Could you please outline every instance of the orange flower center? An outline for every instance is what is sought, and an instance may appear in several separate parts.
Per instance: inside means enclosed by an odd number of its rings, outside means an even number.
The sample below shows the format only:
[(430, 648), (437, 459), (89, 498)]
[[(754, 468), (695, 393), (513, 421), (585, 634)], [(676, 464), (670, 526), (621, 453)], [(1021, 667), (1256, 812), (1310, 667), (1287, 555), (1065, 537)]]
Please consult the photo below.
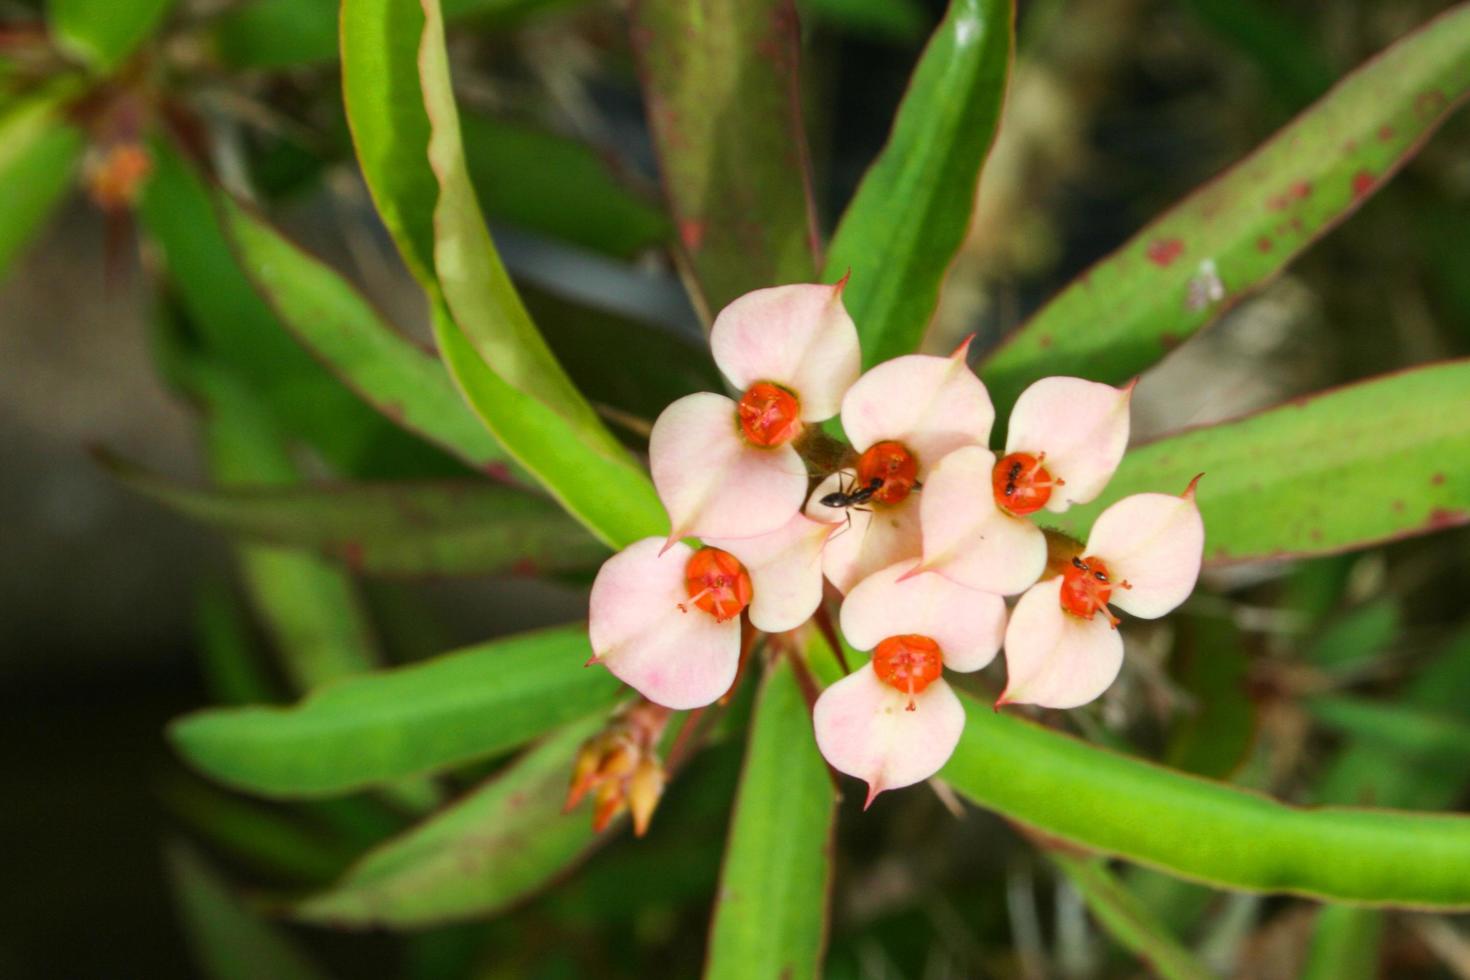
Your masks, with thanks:
[(770, 382), (757, 382), (744, 393), (739, 403), (737, 412), (741, 429), (746, 438), (755, 445), (772, 449), (791, 441), (801, 430), (799, 401), (793, 393)]
[(739, 560), (727, 552), (716, 548), (706, 547), (694, 553), (686, 565), (685, 583), (689, 603), (679, 603), (680, 609), (686, 612), (691, 604), (724, 622), (737, 616), (749, 605), (753, 593), (749, 574)]
[(997, 505), (1015, 516), (1025, 516), (1040, 510), (1049, 500), (1054, 487), (1064, 485), (1065, 481), (1053, 477), (1043, 464), (1046, 454), (1012, 453), (997, 461), (992, 474), (992, 486)]
[(860, 456), (857, 467), (857, 486), (867, 487), (876, 479), (883, 481), (871, 497), (873, 501), (886, 504), (896, 504), (906, 499), (917, 485), (917, 460), (901, 443), (894, 441), (883, 441), (873, 445)]
[(879, 643), (874, 653), (872, 663), (879, 680), (893, 688), (909, 695), (907, 710), (915, 710), (914, 696), (920, 693), (941, 676), (943, 663), (939, 644), (930, 637), (912, 634), (887, 637)]
[(1114, 582), (1106, 563), (1096, 556), (1072, 557), (1071, 563), (1065, 568), (1060, 593), (1060, 603), (1064, 611), (1083, 619), (1091, 619), (1100, 610), (1107, 618), (1115, 629), (1119, 621), (1108, 609), (1107, 605), (1114, 588), (1132, 588), (1128, 581)]

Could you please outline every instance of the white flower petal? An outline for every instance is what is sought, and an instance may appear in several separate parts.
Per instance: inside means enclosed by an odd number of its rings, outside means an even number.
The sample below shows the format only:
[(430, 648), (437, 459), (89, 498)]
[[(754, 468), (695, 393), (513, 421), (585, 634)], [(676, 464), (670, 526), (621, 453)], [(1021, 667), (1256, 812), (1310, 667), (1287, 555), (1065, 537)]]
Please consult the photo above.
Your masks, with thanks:
[(1113, 587), (1108, 603), (1140, 618), (1155, 619), (1178, 607), (1194, 589), (1200, 570), (1204, 543), (1204, 527), (1191, 490), (1180, 496), (1152, 493), (1129, 496), (1108, 507), (1095, 521), (1085, 553), (1103, 559), (1114, 583), (1127, 581), (1132, 588)]
[(694, 550), (677, 541), (661, 556), (664, 541), (651, 537), (635, 543), (605, 562), (592, 585), (589, 618), (589, 636), (595, 657), (620, 679), (654, 702), (679, 711), (711, 704), (729, 689), (735, 678), (740, 652), (740, 621), (738, 617), (722, 622), (692, 604), (685, 613), (678, 606), (688, 598), (684, 580), (685, 568)]
[(822, 548), (829, 535), (837, 529), (836, 525), (818, 522), (798, 513), (784, 526), (769, 534), (739, 539), (705, 539), (705, 543), (729, 552), (741, 561), (751, 578), (753, 594), (749, 612), (751, 622), (757, 629), (774, 633), (793, 629), (805, 622), (817, 610), (822, 594)]
[(997, 704), (1026, 703), (1053, 708), (1071, 708), (1093, 701), (1112, 683), (1120, 670), (1123, 654), (1122, 638), (1101, 613), (1085, 621), (1063, 610), (1060, 604), (1061, 576), (1039, 583), (1025, 593), (1014, 608), (1005, 634), (1005, 656), (1008, 678), (1007, 686)]
[(685, 536), (749, 537), (777, 530), (801, 509), (807, 483), (806, 468), (790, 444), (771, 449), (752, 446), (740, 435), (735, 404), (726, 397), (711, 393), (698, 393), (683, 397), (667, 407), (655, 422), (650, 438), (650, 466), (656, 489), (670, 517), (674, 538)]
[(1063, 486), (1055, 488), (1045, 507), (1052, 512), (1064, 512), (1069, 506), (1094, 500), (1114, 473), (1127, 446), (1130, 426), (1129, 409), (1133, 385), (1122, 389), (1073, 377), (1048, 377), (1031, 384), (1018, 398), (1008, 425), (1006, 453), (1023, 452), (1035, 455), (1045, 452), (1045, 467), (1052, 476), (1066, 481)]
[(817, 744), (825, 759), (837, 770), (864, 780), (869, 785), (868, 805), (881, 792), (910, 785), (932, 776), (947, 762), (959, 740), (965, 721), (964, 708), (951, 688), (940, 678), (914, 698), (915, 710), (907, 711), (908, 695), (882, 683), (868, 664), (824, 690), (815, 704), (813, 718)]
[(774, 382), (797, 393), (803, 421), (821, 421), (837, 414), (844, 394), (857, 379), (860, 371), (860, 351), (857, 331), (841, 300), (842, 285), (801, 284), (759, 289), (735, 299), (718, 314), (710, 332), (710, 346), (718, 368), (740, 392), (761, 381)]
[(849, 390), (842, 403), (842, 423), (847, 436), (859, 453), (880, 441), (893, 440), (904, 444), (917, 460), (920, 481), (947, 453), (964, 446), (987, 444), (995, 415), (987, 390), (961, 357), (907, 355), (882, 363), (864, 374)]
[(1005, 603), (999, 596), (966, 588), (931, 573), (903, 579), (918, 563), (911, 559), (880, 570), (860, 581), (847, 596), (841, 608), (840, 621), (843, 635), (858, 650), (872, 650), (887, 637), (914, 634), (926, 636), (938, 643), (946, 667), (961, 672), (977, 671), (993, 659), (1002, 641), (1006, 616)]
[(981, 447), (965, 447), (947, 455), (931, 473), (919, 497), (923, 540), (923, 567), (968, 588), (1004, 595), (1018, 594), (1033, 585), (1045, 569), (1047, 551), (1043, 532), (1028, 521), (1002, 512), (995, 504), (991, 476), (995, 462), (994, 454)]
[(842, 522), (827, 541), (822, 553), (823, 572), (836, 588), (844, 594), (869, 574), (902, 560), (919, 556), (921, 548), (918, 494), (913, 494), (897, 505), (869, 504), (865, 510), (826, 508), (819, 503), (822, 497), (841, 488), (842, 482), (850, 477), (832, 474), (814, 492), (805, 512), (816, 520)]

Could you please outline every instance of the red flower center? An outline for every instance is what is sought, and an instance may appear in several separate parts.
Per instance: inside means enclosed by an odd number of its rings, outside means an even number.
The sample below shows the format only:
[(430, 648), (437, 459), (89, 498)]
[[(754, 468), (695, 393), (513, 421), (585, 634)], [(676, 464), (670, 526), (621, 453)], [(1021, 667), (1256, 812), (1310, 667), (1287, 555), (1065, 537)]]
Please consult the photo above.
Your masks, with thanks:
[(798, 398), (790, 391), (768, 382), (758, 382), (746, 390), (739, 403), (737, 412), (742, 432), (751, 443), (760, 447), (773, 448), (787, 443), (801, 431), (800, 408)]
[(737, 616), (749, 605), (753, 593), (749, 574), (739, 560), (729, 553), (716, 548), (706, 547), (694, 553), (686, 565), (685, 582), (689, 602), (679, 604), (681, 610), (687, 612), (690, 604), (712, 615), (721, 623)]
[(860, 456), (857, 467), (857, 487), (870, 486), (873, 480), (880, 479), (882, 483), (873, 495), (872, 500), (886, 504), (896, 504), (906, 499), (917, 484), (917, 460), (901, 443), (894, 441), (883, 441), (873, 445)]
[(993, 469), (992, 484), (997, 505), (1015, 516), (1025, 516), (1040, 510), (1049, 500), (1054, 487), (1063, 485), (1065, 481), (1053, 477), (1043, 464), (1046, 454), (1011, 453), (999, 460)]
[(914, 696), (920, 693), (941, 676), (943, 663), (939, 644), (930, 637), (912, 634), (887, 637), (879, 643), (874, 653), (872, 662), (875, 673), (882, 682), (910, 696), (907, 710), (915, 710)]
[(1114, 588), (1132, 588), (1128, 581), (1114, 582), (1106, 563), (1096, 556), (1074, 557), (1063, 572), (1063, 580), (1060, 592), (1060, 603), (1064, 611), (1083, 619), (1091, 619), (1099, 611), (1103, 612), (1115, 629), (1119, 621), (1108, 609), (1107, 605)]

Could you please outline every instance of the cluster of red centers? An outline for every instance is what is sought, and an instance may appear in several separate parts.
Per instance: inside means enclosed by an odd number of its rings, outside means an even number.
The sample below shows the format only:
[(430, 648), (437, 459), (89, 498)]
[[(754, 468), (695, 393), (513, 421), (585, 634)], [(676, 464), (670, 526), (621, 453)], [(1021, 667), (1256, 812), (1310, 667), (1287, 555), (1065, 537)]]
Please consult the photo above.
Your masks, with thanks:
[(791, 392), (771, 382), (757, 382), (747, 389), (738, 404), (737, 413), (742, 433), (752, 444), (765, 448), (772, 448), (786, 444), (801, 432), (800, 408), (799, 399)]
[[(694, 553), (685, 566), (685, 587), (691, 604), (723, 622), (738, 616), (750, 603), (753, 593), (750, 576), (740, 561), (728, 552), (713, 547), (705, 547)], [(680, 604), (681, 609), (687, 610), (687, 604)]]
[(893, 688), (911, 696), (906, 710), (915, 710), (913, 698), (941, 676), (943, 664), (941, 650), (938, 643), (930, 637), (916, 634), (906, 634), (886, 638), (877, 645), (871, 663), (879, 680)]

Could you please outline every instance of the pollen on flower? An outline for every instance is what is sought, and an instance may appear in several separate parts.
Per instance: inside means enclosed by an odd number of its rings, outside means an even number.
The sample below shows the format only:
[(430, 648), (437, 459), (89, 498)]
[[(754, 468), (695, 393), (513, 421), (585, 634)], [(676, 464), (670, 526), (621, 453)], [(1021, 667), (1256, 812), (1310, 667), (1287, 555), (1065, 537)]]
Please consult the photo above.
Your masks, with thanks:
[(1060, 604), (1066, 612), (1083, 619), (1091, 619), (1100, 610), (1107, 618), (1115, 629), (1120, 620), (1106, 607), (1115, 588), (1132, 588), (1128, 581), (1114, 582), (1106, 563), (1096, 556), (1073, 557), (1063, 574), (1063, 580), (1060, 591)]
[(916, 634), (906, 634), (886, 638), (879, 643), (874, 652), (872, 666), (879, 680), (891, 687), (909, 695), (907, 710), (914, 711), (916, 706), (913, 698), (941, 676), (943, 664), (941, 651), (938, 643), (930, 637)]
[(691, 605), (711, 614), (719, 621), (723, 622), (738, 616), (751, 602), (753, 591), (749, 574), (740, 561), (728, 552), (716, 548), (706, 547), (694, 553), (686, 564), (685, 582), (689, 602), (678, 604), (681, 610), (688, 612)]
[(1020, 452), (1007, 455), (996, 463), (992, 475), (992, 486), (997, 505), (1015, 516), (1027, 516), (1043, 508), (1049, 500), (1054, 488), (1065, 484), (1064, 480), (1053, 477), (1044, 465), (1046, 453), (1035, 455)]
[(738, 416), (742, 434), (754, 445), (766, 448), (773, 448), (787, 443), (801, 432), (800, 405), (796, 395), (771, 382), (757, 382), (746, 390), (738, 405)]
[(883, 481), (871, 498), (875, 502), (886, 504), (897, 504), (906, 499), (917, 485), (918, 462), (903, 444), (895, 441), (882, 441), (873, 445), (860, 456), (857, 466), (857, 482), (859, 486), (869, 486), (875, 478)]

